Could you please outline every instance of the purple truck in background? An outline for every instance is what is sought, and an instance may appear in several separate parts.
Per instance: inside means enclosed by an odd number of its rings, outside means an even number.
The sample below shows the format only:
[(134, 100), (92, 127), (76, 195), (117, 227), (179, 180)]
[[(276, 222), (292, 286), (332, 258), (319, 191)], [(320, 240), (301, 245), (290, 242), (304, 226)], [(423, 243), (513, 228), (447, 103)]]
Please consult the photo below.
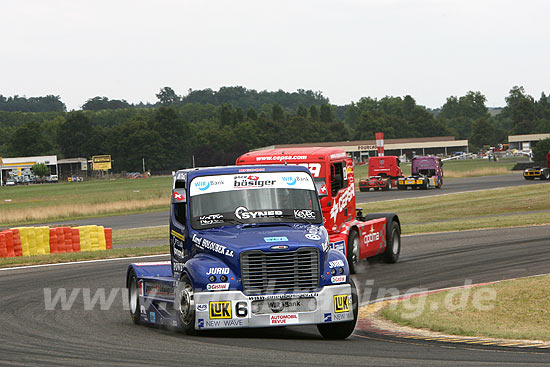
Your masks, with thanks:
[(433, 156), (417, 156), (412, 158), (411, 165), (411, 175), (408, 177), (399, 178), (397, 184), (398, 190), (405, 190), (409, 187), (418, 189), (441, 188), (443, 184), (443, 163), (439, 157)]

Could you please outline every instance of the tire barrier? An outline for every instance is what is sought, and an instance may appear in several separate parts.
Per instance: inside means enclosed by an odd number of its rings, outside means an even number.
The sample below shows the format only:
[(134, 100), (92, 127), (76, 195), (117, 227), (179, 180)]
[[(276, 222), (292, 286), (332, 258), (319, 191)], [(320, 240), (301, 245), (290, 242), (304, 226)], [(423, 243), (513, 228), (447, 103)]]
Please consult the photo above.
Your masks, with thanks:
[(81, 252), (88, 251), (96, 251), (112, 249), (112, 229), (94, 225), (89, 226), (69, 227), (58, 227), (54, 228), (44, 227), (20, 227), (8, 229), (0, 232), (0, 258), (41, 255), (61, 253)]

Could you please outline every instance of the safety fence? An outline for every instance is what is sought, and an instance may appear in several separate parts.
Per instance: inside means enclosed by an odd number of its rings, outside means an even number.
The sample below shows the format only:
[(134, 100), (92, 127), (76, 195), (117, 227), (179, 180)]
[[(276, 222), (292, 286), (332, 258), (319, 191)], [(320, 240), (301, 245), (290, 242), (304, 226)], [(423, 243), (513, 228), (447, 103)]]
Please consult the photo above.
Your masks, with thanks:
[(44, 227), (21, 227), (8, 229), (0, 232), (0, 258), (22, 256), (42, 255), (49, 254), (105, 250), (112, 249), (112, 229), (94, 225), (70, 227), (58, 227), (54, 228)]

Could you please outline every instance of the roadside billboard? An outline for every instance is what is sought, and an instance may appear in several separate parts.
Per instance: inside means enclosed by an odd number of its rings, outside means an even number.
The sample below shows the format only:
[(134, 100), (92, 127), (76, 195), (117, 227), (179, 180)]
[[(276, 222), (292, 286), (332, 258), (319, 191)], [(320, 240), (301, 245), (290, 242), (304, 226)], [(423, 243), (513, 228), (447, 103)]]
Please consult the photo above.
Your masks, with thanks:
[(109, 155), (100, 155), (96, 156), (92, 156), (92, 162), (93, 170), (108, 170), (112, 168), (111, 161), (111, 156)]

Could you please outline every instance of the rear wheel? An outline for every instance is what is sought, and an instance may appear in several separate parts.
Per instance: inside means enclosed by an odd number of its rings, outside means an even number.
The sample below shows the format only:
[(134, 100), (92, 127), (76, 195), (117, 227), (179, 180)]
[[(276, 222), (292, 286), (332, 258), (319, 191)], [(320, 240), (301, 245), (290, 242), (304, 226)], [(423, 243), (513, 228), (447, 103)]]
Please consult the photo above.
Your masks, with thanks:
[(182, 275), (180, 280), (176, 289), (175, 298), (176, 296), (175, 305), (176, 311), (180, 327), (182, 331), (189, 335), (195, 335), (198, 333), (195, 329), (195, 308), (194, 293), (192, 283), (187, 275)]
[(326, 339), (344, 339), (350, 336), (353, 332), (355, 328), (357, 322), (359, 305), (358, 300), (357, 290), (355, 285), (352, 279), (350, 277), (351, 293), (351, 302), (350, 306), (353, 307), (353, 320), (341, 322), (328, 323), (318, 324), (317, 327), (321, 335)]
[(347, 249), (347, 258), (349, 266), (350, 271), (352, 274), (356, 273), (360, 258), (360, 241), (358, 235), (356, 231), (352, 230), (348, 238)]
[(384, 262), (389, 263), (393, 263), (397, 262), (400, 254), (401, 247), (400, 226), (396, 221), (392, 221), (389, 227), (387, 234), (387, 245), (383, 257)]
[(133, 269), (129, 273), (128, 291), (130, 310), (130, 314), (132, 321), (136, 324), (141, 324), (140, 316), (141, 308), (139, 297), (139, 291), (137, 277)]

